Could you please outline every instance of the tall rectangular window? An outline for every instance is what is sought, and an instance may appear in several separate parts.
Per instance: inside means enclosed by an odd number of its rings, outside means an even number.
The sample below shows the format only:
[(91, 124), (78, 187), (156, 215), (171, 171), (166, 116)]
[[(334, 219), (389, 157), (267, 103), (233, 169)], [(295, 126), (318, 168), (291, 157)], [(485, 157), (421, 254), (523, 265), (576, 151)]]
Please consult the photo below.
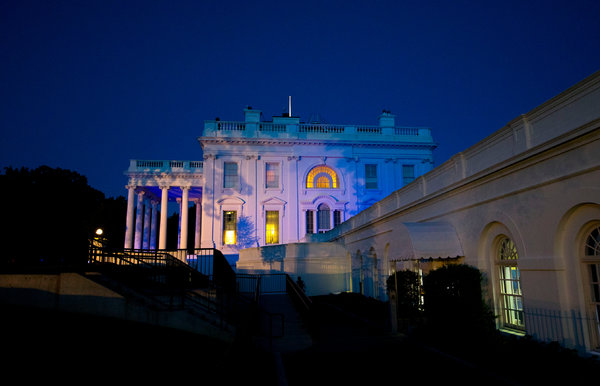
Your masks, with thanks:
[(317, 229), (319, 232), (328, 230), (331, 228), (330, 225), (330, 208), (325, 204), (320, 204), (317, 209)]
[(338, 210), (334, 210), (334, 227), (340, 224), (341, 222), (341, 211)]
[(237, 211), (223, 211), (223, 244), (232, 245), (237, 243)]
[(223, 188), (237, 188), (238, 184), (238, 164), (235, 162), (224, 162), (224, 173)]
[(279, 244), (279, 211), (266, 211), (266, 244)]
[(266, 184), (266, 188), (279, 188), (279, 171), (280, 163), (268, 162), (265, 165)]
[(375, 164), (366, 164), (365, 166), (366, 184), (366, 189), (377, 189), (378, 187), (377, 174), (377, 165)]
[(414, 165), (404, 165), (402, 166), (403, 178), (403, 184), (406, 185), (412, 182), (415, 178)]
[(314, 211), (310, 210), (307, 210), (306, 213), (306, 232), (307, 234), (311, 234), (314, 233)]

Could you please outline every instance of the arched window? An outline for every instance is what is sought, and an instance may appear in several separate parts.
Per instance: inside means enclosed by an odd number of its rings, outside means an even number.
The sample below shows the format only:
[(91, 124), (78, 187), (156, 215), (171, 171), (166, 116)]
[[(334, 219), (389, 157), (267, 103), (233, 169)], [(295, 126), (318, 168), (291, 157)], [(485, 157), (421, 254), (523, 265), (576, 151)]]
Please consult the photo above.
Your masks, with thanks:
[(335, 171), (329, 167), (324, 165), (313, 167), (308, 174), (306, 182), (306, 188), (316, 188), (320, 189), (333, 188), (338, 188), (339, 186), (337, 175)]
[(323, 203), (318, 206), (317, 211), (318, 209), (317, 216), (317, 224), (318, 230), (319, 232), (323, 231), (328, 230), (331, 228), (330, 223), (330, 207)]
[(324, 176), (319, 176), (317, 179), (316, 183), (316, 187), (319, 188), (329, 188), (330, 186), (330, 182), (328, 178)]
[(595, 335), (594, 339), (596, 348), (600, 347), (600, 226), (598, 226), (590, 232), (585, 239), (584, 252), (584, 258), (586, 261), (588, 268), (589, 282), (591, 293), (590, 297), (591, 301), (592, 312), (594, 316), (596, 326), (594, 330)]
[(497, 254), (498, 258), (497, 262), (499, 275), (500, 292), (502, 312), (502, 321), (505, 327), (513, 328), (523, 330), (524, 328), (524, 318), (523, 299), (520, 282), (520, 272), (518, 266), (518, 253), (513, 241), (510, 238), (504, 237), (499, 241)]
[(585, 246), (585, 255), (593, 257), (600, 256), (600, 226), (590, 232), (590, 233), (586, 239)]

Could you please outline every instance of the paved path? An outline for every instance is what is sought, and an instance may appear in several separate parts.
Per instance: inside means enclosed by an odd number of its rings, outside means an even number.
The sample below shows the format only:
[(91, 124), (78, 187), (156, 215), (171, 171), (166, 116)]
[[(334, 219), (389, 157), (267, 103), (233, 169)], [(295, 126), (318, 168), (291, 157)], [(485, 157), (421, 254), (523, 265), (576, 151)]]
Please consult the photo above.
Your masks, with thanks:
[[(312, 346), (314, 342), (308, 331), (305, 323), (301, 318), (299, 313), (294, 306), (290, 298), (287, 294), (267, 294), (261, 296), (260, 302), (261, 308), (272, 315), (273, 326), (272, 330), (274, 336), (272, 340), (265, 338), (261, 338), (258, 343), (268, 351), (281, 353), (298, 351), (306, 349)], [(262, 318), (263, 327), (270, 328), (268, 319)], [(280, 326), (282, 321), (281, 316), (283, 316), (283, 328)]]
[[(288, 297), (284, 295), (269, 295), (262, 299), (263, 308), (272, 313), (282, 313), (285, 317), (285, 333), (283, 337), (274, 339), (270, 351), (274, 354), (276, 377), (275, 383), (279, 386), (335, 384), (354, 385), (393, 383), (407, 383), (417, 374), (419, 381), (425, 384), (440, 383), (452, 385), (459, 384), (513, 385), (515, 384), (459, 360), (423, 346), (411, 342), (402, 335), (393, 335), (382, 329), (359, 320), (352, 320), (345, 315), (334, 311), (318, 321), (315, 338), (311, 337)], [(267, 340), (262, 344), (270, 344)]]

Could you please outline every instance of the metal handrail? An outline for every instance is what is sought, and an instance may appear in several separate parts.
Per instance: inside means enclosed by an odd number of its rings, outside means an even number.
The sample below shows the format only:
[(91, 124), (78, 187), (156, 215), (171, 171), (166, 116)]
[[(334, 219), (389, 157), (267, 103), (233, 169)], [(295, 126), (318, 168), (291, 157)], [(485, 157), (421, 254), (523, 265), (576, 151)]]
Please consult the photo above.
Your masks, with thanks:
[(296, 303), (301, 307), (303, 312), (310, 312), (312, 308), (312, 301), (306, 294), (290, 276), (286, 274), (286, 291), (291, 298), (296, 301)]
[[(232, 306), (241, 300), (235, 292), (235, 273), (223, 255), (219, 250), (211, 248), (184, 250), (155, 250), (113, 249), (90, 245), (88, 262), (104, 264), (108, 266), (126, 266), (139, 267), (143, 279), (155, 283), (150, 287), (141, 287), (143, 293), (150, 296), (159, 295), (155, 300), (170, 309), (186, 309), (193, 311), (196, 307), (211, 313), (217, 317), (220, 328), (224, 328), (226, 321), (235, 323), (245, 319), (238, 317)], [(170, 285), (172, 278), (175, 285)], [(211, 260), (209, 265), (205, 260)], [(196, 258), (186, 259), (192, 256)]]

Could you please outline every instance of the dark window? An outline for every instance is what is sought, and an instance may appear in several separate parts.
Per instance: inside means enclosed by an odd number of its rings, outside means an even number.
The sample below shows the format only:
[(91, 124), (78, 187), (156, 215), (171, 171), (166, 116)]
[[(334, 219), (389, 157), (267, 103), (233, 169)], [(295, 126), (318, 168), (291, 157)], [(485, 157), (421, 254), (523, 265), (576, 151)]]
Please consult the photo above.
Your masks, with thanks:
[(307, 210), (306, 213), (306, 232), (307, 234), (311, 234), (314, 233), (314, 215), (312, 210)]
[(224, 162), (224, 179), (223, 188), (237, 188), (238, 182), (238, 164), (234, 162)]
[(410, 183), (415, 179), (414, 166), (415, 165), (404, 165), (402, 166), (403, 176), (403, 184), (405, 185)]
[(331, 228), (330, 223), (330, 211), (329, 207), (325, 204), (321, 204), (318, 208), (317, 217), (317, 227), (319, 231), (324, 230), (328, 230)]
[(341, 222), (341, 211), (337, 210), (335, 210), (334, 213), (334, 227), (340, 224)]
[(366, 164), (365, 166), (366, 184), (366, 188), (369, 189), (377, 189), (378, 187), (377, 174), (377, 165), (375, 164)]

